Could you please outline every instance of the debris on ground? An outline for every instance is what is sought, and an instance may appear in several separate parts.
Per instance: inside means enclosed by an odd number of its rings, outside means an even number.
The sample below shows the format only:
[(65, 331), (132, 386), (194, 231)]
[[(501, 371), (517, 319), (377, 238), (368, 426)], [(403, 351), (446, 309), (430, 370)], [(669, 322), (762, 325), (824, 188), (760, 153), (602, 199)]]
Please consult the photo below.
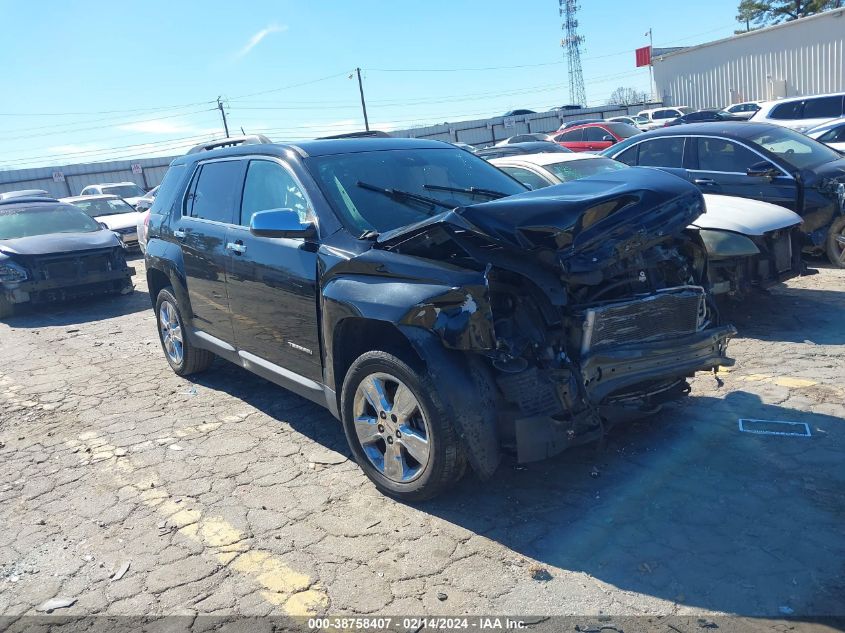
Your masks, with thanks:
[(183, 447), (182, 447), (177, 444), (173, 444), (168, 447), (171, 450), (177, 451), (181, 451), (184, 450)]
[(75, 604), (76, 600), (75, 598), (53, 598), (48, 600), (35, 609), (36, 611), (49, 613), (57, 609), (67, 608)]
[(130, 562), (124, 562), (112, 576), (111, 579), (113, 581), (117, 581), (121, 579), (126, 573), (130, 567)]
[(438, 592), (437, 595), (438, 600), (442, 601), (446, 601), (448, 599), (448, 595), (447, 594), (442, 592)]
[(528, 569), (530, 575), (533, 580), (541, 582), (546, 582), (551, 581), (553, 577), (550, 573), (546, 568), (536, 564), (532, 564)]

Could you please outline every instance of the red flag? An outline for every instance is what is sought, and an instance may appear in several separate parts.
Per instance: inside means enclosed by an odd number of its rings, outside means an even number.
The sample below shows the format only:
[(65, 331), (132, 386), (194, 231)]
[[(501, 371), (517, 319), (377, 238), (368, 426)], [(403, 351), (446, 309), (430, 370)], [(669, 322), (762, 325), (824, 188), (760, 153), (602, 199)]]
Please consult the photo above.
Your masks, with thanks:
[(646, 47), (639, 48), (635, 50), (636, 63), (636, 67), (639, 67), (651, 65), (651, 46), (644, 46)]

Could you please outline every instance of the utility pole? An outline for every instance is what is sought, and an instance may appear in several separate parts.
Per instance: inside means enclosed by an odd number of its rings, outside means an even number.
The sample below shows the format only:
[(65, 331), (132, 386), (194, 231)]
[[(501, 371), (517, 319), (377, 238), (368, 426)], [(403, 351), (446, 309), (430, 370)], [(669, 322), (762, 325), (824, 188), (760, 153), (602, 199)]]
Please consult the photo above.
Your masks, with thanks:
[(221, 101), (221, 97), (218, 96), (217, 101), (217, 105), (222, 117), (225, 133), (226, 138), (230, 138), (229, 131), (225, 111), (223, 105)]
[(366, 107), (363, 89), (362, 85), (361, 70), (360, 68), (356, 68), (357, 77), (362, 108), (365, 126), (365, 130), (368, 131), (370, 130), (368, 120)]
[(649, 37), (649, 61), (650, 83), (651, 100), (654, 101), (657, 97), (656, 92), (656, 88), (654, 83), (653, 66), (653, 35), (652, 28), (649, 28), (647, 34)]

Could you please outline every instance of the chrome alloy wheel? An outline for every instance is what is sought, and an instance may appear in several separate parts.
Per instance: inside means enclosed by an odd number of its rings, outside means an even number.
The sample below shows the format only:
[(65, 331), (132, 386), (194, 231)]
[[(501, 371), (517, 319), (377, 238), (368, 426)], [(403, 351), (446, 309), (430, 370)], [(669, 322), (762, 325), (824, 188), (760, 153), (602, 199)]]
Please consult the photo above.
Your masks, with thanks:
[(844, 225), (839, 234), (834, 236), (835, 246), (838, 252), (838, 265), (845, 267), (845, 227)]
[(357, 387), (353, 403), (354, 424), (357, 437), (366, 456), (376, 469), (393, 482), (406, 483), (414, 480), (424, 472), (430, 457), (430, 427), (416, 398), (408, 387), (398, 379), (386, 373), (374, 373), (367, 376)]
[(176, 365), (180, 365), (184, 357), (183, 340), (181, 325), (176, 309), (170, 302), (165, 300), (161, 304), (159, 312), (159, 325), (163, 344), (168, 358)]

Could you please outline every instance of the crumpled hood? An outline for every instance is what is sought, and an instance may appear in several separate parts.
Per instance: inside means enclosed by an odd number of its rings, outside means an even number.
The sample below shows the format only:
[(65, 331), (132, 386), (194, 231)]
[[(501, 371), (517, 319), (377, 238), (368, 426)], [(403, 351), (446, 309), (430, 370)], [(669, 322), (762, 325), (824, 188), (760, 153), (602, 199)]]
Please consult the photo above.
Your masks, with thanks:
[(654, 169), (632, 168), (603, 174), (458, 209), (438, 215), (420, 223), (382, 234), (378, 239), (379, 246), (389, 249), (434, 225), (444, 224), (485, 236), (498, 244), (515, 250), (528, 251), (547, 249), (554, 251), (565, 271), (573, 273), (598, 269), (673, 235), (678, 235), (705, 210), (703, 197), (695, 185), (673, 175)]
[(706, 212), (697, 218), (692, 224), (696, 228), (726, 230), (747, 235), (760, 236), (767, 232), (794, 226), (800, 224), (802, 218), (792, 211), (781, 206), (761, 201), (732, 196), (704, 194)]
[(73, 233), (60, 233), (20, 238), (0, 240), (0, 252), (9, 255), (42, 255), (116, 247), (120, 246), (120, 240), (112, 231), (103, 229), (95, 232)]

